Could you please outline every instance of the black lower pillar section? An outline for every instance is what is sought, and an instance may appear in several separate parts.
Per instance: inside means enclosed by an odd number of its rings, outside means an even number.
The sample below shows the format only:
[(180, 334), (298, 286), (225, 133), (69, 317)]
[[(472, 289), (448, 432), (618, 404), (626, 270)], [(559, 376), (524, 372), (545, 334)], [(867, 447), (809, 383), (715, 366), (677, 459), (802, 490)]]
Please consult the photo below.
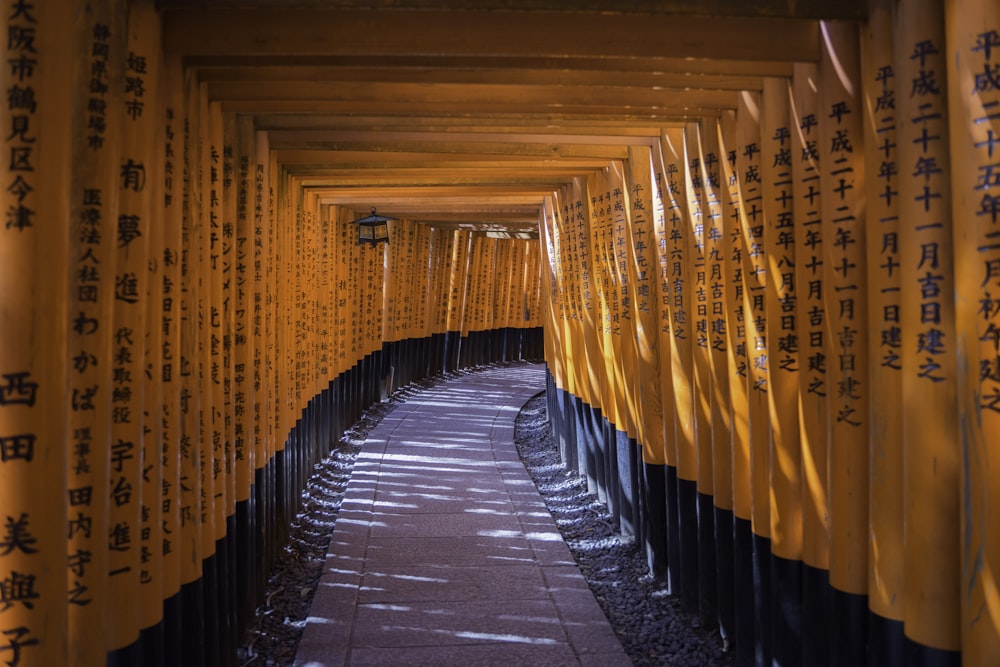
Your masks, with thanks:
[(665, 510), (667, 549), (667, 573), (668, 589), (672, 595), (680, 596), (681, 569), (680, 540), (678, 513), (678, 481), (676, 467), (667, 465), (664, 470), (665, 478)]
[(206, 642), (206, 633), (204, 593), (204, 580), (200, 578), (181, 587), (181, 610), (183, 643), (181, 648), (182, 664), (186, 667), (205, 667), (209, 657)]
[(583, 428), (582, 430), (583, 440), (581, 450), (580, 473), (587, 480), (588, 493), (598, 493), (596, 462), (596, 450), (597, 446), (595, 432), (594, 408), (580, 400), (579, 404), (581, 412), (580, 417)]
[(227, 528), (226, 535), (217, 542), (217, 547), (224, 556), (225, 571), (220, 571), (220, 587), (225, 589), (224, 594), (220, 594), (220, 623), (224, 622), (224, 629), (220, 628), (220, 636), (224, 637), (225, 642), (222, 647), (222, 665), (231, 667), (235, 662), (237, 648), (240, 644), (239, 621), (239, 583), (237, 565), (236, 534), (236, 518), (235, 513), (226, 518)]
[(644, 498), (644, 530), (647, 561), (650, 573), (654, 578), (661, 581), (666, 580), (667, 572), (667, 529), (666, 506), (666, 466), (642, 462)]
[(620, 485), (619, 480), (617, 458), (617, 430), (608, 420), (604, 420), (602, 430), (604, 434), (605, 450), (605, 475), (607, 482), (607, 505), (612, 518), (612, 525), (620, 525), (621, 505), (619, 491)]
[(915, 642), (908, 637), (904, 637), (904, 650), (902, 664), (912, 667), (959, 667), (962, 663), (960, 652), (937, 649)]
[(167, 666), (181, 665), (182, 658), (181, 645), (185, 639), (182, 633), (182, 594), (179, 592), (164, 601), (164, 661)]
[(734, 516), (732, 512), (722, 508), (714, 507), (716, 558), (718, 619), (720, 633), (725, 643), (731, 642), (734, 635), (736, 597), (734, 579)]
[(568, 427), (566, 409), (567, 402), (564, 390), (556, 386), (554, 405), (555, 413), (553, 422), (554, 426), (554, 432), (561, 462), (567, 461), (567, 450), (569, 446), (568, 435)]
[(682, 604), (687, 611), (695, 613), (699, 610), (699, 573), (697, 483), (693, 480), (677, 479), (679, 541), (680, 545), (680, 597)]
[(904, 627), (902, 621), (888, 619), (870, 611), (868, 629), (868, 664), (874, 667), (878, 665), (904, 665)]
[[(830, 587), (828, 570), (802, 564), (802, 664), (807, 665), (827, 664), (830, 654)], [(882, 663), (883, 665), (902, 664), (898, 662)], [(902, 631), (900, 627), (900, 642)]]
[(619, 488), (619, 502), (620, 506), (619, 523), (623, 535), (630, 536), (635, 534), (635, 488), (633, 484), (634, 456), (634, 449), (631, 441), (626, 432), (616, 431), (616, 451), (617, 473)]
[[(107, 653), (107, 667), (131, 667), (135, 665), (143, 664), (142, 662), (144, 655), (140, 639), (127, 646)], [(17, 662), (12, 663), (3, 663), (6, 664), (17, 664)]]
[(288, 501), (289, 491), (287, 463), (288, 451), (286, 442), (286, 448), (275, 452), (273, 459), (273, 464), (275, 472), (274, 504), (276, 516), (274, 528), (275, 548), (275, 557), (279, 553), (281, 548), (287, 541), (289, 522), (291, 518), (289, 512)]
[[(863, 664), (867, 659), (867, 635), (868, 619), (867, 596), (848, 593), (831, 586), (830, 591), (831, 611), (830, 615), (831, 627), (831, 665), (850, 665)], [(906, 664), (914, 665), (919, 663), (914, 662)]]
[(717, 622), (718, 614), (717, 598), (716, 561), (714, 506), (712, 496), (707, 494), (697, 493), (698, 509), (698, 537), (699, 571), (698, 581), (699, 593), (699, 614), (703, 622), (710, 627)]
[(755, 662), (759, 665), (770, 665), (772, 660), (770, 598), (771, 592), (770, 539), (753, 533), (752, 537), (753, 549), (753, 595), (755, 642)]
[(577, 399), (568, 391), (561, 392), (563, 416), (563, 423), (566, 437), (560, 439), (560, 443), (564, 445), (561, 452), (563, 462), (568, 470), (576, 470), (578, 465), (577, 454), (577, 444), (579, 437), (577, 430), (576, 410), (574, 404)]
[(597, 496), (602, 503), (607, 504), (607, 477), (606, 454), (607, 444), (604, 437), (604, 421), (601, 410), (597, 408), (590, 408), (590, 432), (592, 437), (593, 449), (592, 454), (593, 458), (592, 469), (595, 479)]
[(142, 631), (140, 637), (139, 643), (142, 653), (142, 660), (140, 664), (144, 667), (166, 667), (170, 664), (166, 662), (165, 649), (165, 627), (162, 621), (155, 625)]
[(219, 589), (218, 568), (218, 553), (202, 560), (203, 599), (204, 609), (203, 615), (205, 631), (206, 662), (213, 666), (222, 664), (221, 646), (222, 642), (220, 623), (220, 608), (218, 602)]
[(774, 663), (791, 667), (802, 664), (802, 639), (801, 635), (802, 613), (801, 605), (802, 589), (802, 561), (788, 559), (772, 554), (771, 561), (772, 583), (772, 642)]
[(755, 664), (755, 640), (754, 587), (753, 536), (750, 520), (734, 517), (734, 556), (733, 579), (736, 603), (735, 608), (733, 641), (735, 645), (734, 656), (734, 664), (738, 667), (749, 667)]
[(254, 492), (252, 488), (249, 499), (236, 504), (235, 519), (237, 527), (235, 538), (236, 542), (235, 556), (236, 572), (237, 624), (236, 633), (238, 641), (242, 642), (255, 609), (256, 575), (254, 570), (258, 563), (254, 550), (253, 527), (252, 522), (254, 515)]
[(579, 397), (573, 397), (573, 404), (575, 427), (575, 463), (574, 470), (586, 478), (586, 474), (588, 451), (588, 437), (589, 425), (588, 418), (586, 413), (587, 407)]
[(267, 486), (267, 469), (271, 466), (265, 466), (255, 469), (254, 485), (252, 491), (254, 498), (253, 531), (254, 577), (254, 607), (258, 604), (266, 590), (267, 574), (271, 565), (268, 557), (266, 540), (268, 533), (267, 518), (267, 510), (269, 499), (266, 494)]

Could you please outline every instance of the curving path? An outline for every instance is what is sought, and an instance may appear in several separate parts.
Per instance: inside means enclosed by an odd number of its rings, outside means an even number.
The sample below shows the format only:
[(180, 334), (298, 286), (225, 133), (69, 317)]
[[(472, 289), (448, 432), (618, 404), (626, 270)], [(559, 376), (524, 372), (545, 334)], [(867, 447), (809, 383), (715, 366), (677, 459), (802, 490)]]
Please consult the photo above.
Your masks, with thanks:
[(327, 558), (294, 663), (300, 667), (380, 665), (589, 665), (604, 667), (631, 664), (584, 580), (516, 451), (513, 441), (514, 420), (526, 400), (544, 389), (545, 371), (542, 365), (520, 365), (463, 375), (417, 395), (388, 414), (369, 435), (358, 458), (337, 519)]

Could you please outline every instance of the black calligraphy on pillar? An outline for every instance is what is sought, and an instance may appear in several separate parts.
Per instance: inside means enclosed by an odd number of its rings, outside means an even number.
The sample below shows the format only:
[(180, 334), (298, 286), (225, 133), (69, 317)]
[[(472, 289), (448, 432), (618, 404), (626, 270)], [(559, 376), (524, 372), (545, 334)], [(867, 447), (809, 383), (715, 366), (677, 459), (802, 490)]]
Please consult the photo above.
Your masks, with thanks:
[(147, 65), (145, 57), (130, 51), (126, 61), (126, 72), (124, 92), (125, 115), (133, 121), (137, 121), (143, 114), (145, 103), (145, 79), (147, 75)]
[(623, 321), (630, 320), (630, 288), (626, 268), (627, 257), (628, 257), (625, 221), (625, 200), (622, 188), (615, 186), (610, 193), (610, 239), (608, 249), (609, 292), (612, 316), (612, 335), (619, 336), (623, 333)]
[(829, 145), (828, 189), (823, 196), (832, 199), (830, 226), (833, 236), (823, 240), (829, 245), (827, 256), (833, 264), (827, 275), (832, 276), (832, 284), (824, 287), (833, 290), (834, 299), (827, 299), (828, 309), (833, 305), (834, 310), (826, 313), (837, 323), (833, 331), (833, 348), (837, 353), (838, 379), (835, 389), (838, 404), (836, 422), (856, 427), (861, 426), (857, 405), (862, 398), (860, 373), (864, 371), (857, 362), (862, 333), (854, 320), (863, 316), (856, 304), (862, 285), (857, 249), (859, 241), (857, 236), (858, 220), (852, 207), (856, 176), (852, 161), (855, 139), (850, 129), (851, 125), (847, 118), (856, 112), (842, 99), (831, 104), (827, 118), (832, 125)]
[(650, 265), (648, 254), (650, 239), (649, 211), (647, 211), (643, 184), (636, 183), (632, 185), (632, 198), (631, 202), (632, 214), (632, 246), (636, 275), (633, 296), (637, 313), (647, 313), (651, 311), (650, 299), (651, 291)]
[(666, 186), (664, 172), (656, 172), (654, 176), (655, 180), (654, 205), (657, 269), (658, 273), (656, 281), (659, 297), (659, 325), (661, 333), (670, 334), (669, 295), (669, 253), (668, 238), (669, 234), (666, 222), (665, 190)]
[(37, 47), (41, 30), (34, 15), (33, 5), (23, 0), (9, 1), (6, 58), (9, 74), (6, 95), (10, 121), (6, 136), (8, 182), (5, 191), (10, 195), (5, 208), (5, 229), (21, 231), (34, 227), (36, 222), (33, 206), (35, 168), (34, 164), (36, 143), (33, 121), (37, 118), (38, 107), (35, 90), (33, 86), (41, 57)]
[(722, 205), (719, 197), (720, 179), (720, 168), (718, 156), (710, 151), (704, 157), (704, 170), (706, 201), (704, 239), (705, 249), (706, 287), (709, 297), (709, 312), (706, 319), (707, 333), (711, 349), (717, 352), (725, 352), (727, 348), (727, 331), (725, 313), (725, 282), (723, 271), (725, 261), (724, 252), (723, 220)]
[(706, 229), (702, 201), (704, 185), (701, 169), (701, 158), (695, 157), (689, 163), (691, 190), (689, 194), (693, 244), (691, 248), (694, 252), (693, 258), (694, 276), (693, 294), (695, 313), (694, 329), (696, 347), (707, 349), (709, 345), (708, 328), (709, 294), (707, 285), (706, 252)]
[(940, 255), (941, 235), (946, 232), (944, 222), (936, 218), (937, 202), (942, 199), (948, 176), (938, 158), (942, 153), (947, 154), (946, 144), (941, 143), (946, 139), (939, 73), (935, 67), (940, 50), (930, 39), (915, 43), (910, 60), (920, 63), (917, 73), (912, 80), (910, 98), (916, 101), (916, 114), (910, 118), (910, 125), (917, 134), (909, 140), (920, 150), (914, 165), (906, 165), (918, 184), (914, 198), (916, 215), (912, 225), (914, 238), (919, 240), (920, 251), (914, 273), (920, 298), (919, 328), (916, 332), (918, 364), (917, 377), (935, 383), (947, 380), (946, 372), (939, 360), (946, 352), (948, 342), (942, 329), (942, 294), (951, 287), (942, 284), (945, 278)]
[(729, 236), (730, 297), (731, 321), (735, 328), (731, 332), (733, 336), (733, 357), (736, 362), (736, 374), (746, 380), (749, 371), (747, 351), (746, 329), (746, 310), (743, 303), (746, 287), (743, 277), (743, 253), (744, 230), (743, 217), (741, 213), (740, 190), (741, 175), (737, 162), (738, 149), (727, 151), (726, 160), (729, 165), (729, 177), (727, 186), (729, 193), (729, 226), (726, 232)]
[[(40, 599), (40, 593), (34, 588), (38, 576), (31, 572), (23, 572), (5, 568), (4, 557), (14, 554), (33, 556), (38, 553), (37, 538), (31, 533), (29, 513), (23, 512), (16, 517), (7, 514), (0, 530), (0, 621), (4, 620), (4, 612), (17, 607), (32, 610), (36, 601)], [(15, 667), (19, 664), (21, 647), (39, 645), (39, 640), (29, 638), (31, 630), (23, 626), (9, 628), (0, 626), (0, 656), (4, 657), (8, 666)]]
[(872, 111), (873, 115), (879, 165), (876, 176), (879, 183), (877, 199), (872, 203), (873, 219), (878, 219), (881, 241), (878, 253), (880, 275), (878, 301), (880, 308), (876, 315), (880, 321), (879, 363), (882, 367), (898, 371), (902, 370), (900, 353), (902, 334), (900, 312), (900, 298), (901, 288), (898, 233), (899, 219), (896, 209), (899, 194), (897, 157), (895, 83), (895, 75), (892, 64), (880, 66), (875, 78), (880, 90)]
[(667, 165), (667, 185), (670, 202), (666, 212), (670, 270), (669, 275), (669, 287), (666, 293), (671, 305), (671, 324), (675, 340), (686, 340), (688, 336), (688, 306), (686, 298), (689, 287), (686, 283), (684, 269), (687, 256), (685, 245), (686, 234), (683, 228), (683, 218), (681, 206), (678, 200), (683, 190), (678, 179), (682, 177), (675, 162)]
[(974, 183), (968, 185), (977, 204), (977, 250), (982, 263), (977, 315), (981, 322), (977, 333), (980, 344), (979, 367), (979, 410), (1000, 415), (1000, 137), (993, 131), (1000, 119), (1000, 28), (991, 28), (977, 35), (975, 43), (971, 48), (975, 70), (973, 95), (978, 99), (981, 114), (973, 119), (974, 142), (977, 177)]
[(109, 90), (109, 79), (108, 64), (110, 56), (110, 30), (106, 25), (98, 23), (94, 25), (91, 31), (90, 76), (88, 91), (90, 96), (87, 102), (87, 142), (91, 150), (98, 151), (103, 148), (107, 129), (106, 125), (107, 97)]
[[(777, 359), (771, 359), (772, 364), (777, 361), (777, 368), (785, 372), (798, 372), (798, 338), (795, 317), (796, 308), (795, 277), (795, 242), (793, 161), (797, 158), (802, 162), (811, 166), (815, 162), (816, 146), (811, 133), (816, 124), (815, 116), (807, 115), (801, 119), (799, 128), (803, 143), (800, 156), (795, 154), (790, 128), (784, 126), (776, 128), (772, 141), (777, 142), (772, 165), (774, 214), (766, 230), (768, 251), (774, 254), (769, 264), (773, 271), (769, 278), (775, 289), (779, 310), (771, 313), (780, 315), (777, 322), (769, 321), (771, 328), (769, 335), (776, 337), (772, 344), (776, 343)], [(808, 168), (803, 180), (811, 186), (807, 179), (811, 178)], [(809, 222), (808, 218), (800, 223), (805, 227)]]

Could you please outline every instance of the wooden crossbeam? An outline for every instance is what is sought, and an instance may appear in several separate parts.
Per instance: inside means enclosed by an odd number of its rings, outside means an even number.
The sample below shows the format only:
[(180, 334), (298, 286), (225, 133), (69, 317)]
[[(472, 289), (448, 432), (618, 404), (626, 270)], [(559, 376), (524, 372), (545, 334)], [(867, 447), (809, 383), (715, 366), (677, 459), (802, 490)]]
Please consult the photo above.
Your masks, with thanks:
[[(807, 3), (796, 0), (700, 0), (696, 3), (686, 0), (630, 0), (627, 4), (617, 0), (573, 0), (571, 8), (574, 12), (649, 14), (680, 16), (698, 15), (703, 16), (769, 17), (861, 20), (867, 16), (867, 2), (863, 0), (811, 0)], [(403, 9), (435, 10), (455, 8), (455, 0), (213, 0), (213, 6), (245, 9), (254, 6), (281, 6), (302, 8), (390, 10)], [(567, 0), (463, 0), (461, 8), (467, 10), (567, 11)], [(204, 6), (206, 0), (157, 0), (162, 9), (184, 9)]]
[(164, 11), (163, 35), (166, 50), (188, 56), (353, 55), (407, 54), (460, 56), (487, 53), (509, 56), (550, 57), (598, 57), (608, 59), (663, 57), (765, 60), (784, 62), (815, 61), (819, 58), (819, 32), (816, 20), (789, 19), (584, 13), (580, 12), (474, 11), (373, 11), (306, 8), (247, 8), (237, 11), (222, 9)]

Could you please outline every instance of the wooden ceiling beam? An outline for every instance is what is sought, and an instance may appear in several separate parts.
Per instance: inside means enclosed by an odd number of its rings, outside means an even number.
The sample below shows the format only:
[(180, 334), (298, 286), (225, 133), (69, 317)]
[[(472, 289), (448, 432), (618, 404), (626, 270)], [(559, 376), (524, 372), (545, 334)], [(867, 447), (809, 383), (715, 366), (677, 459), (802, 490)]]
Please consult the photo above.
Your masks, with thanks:
[(672, 107), (736, 108), (737, 91), (729, 91), (644, 87), (545, 85), (376, 83), (353, 82), (283, 82), (261, 84), (244, 82), (211, 82), (207, 84), (208, 98), (225, 102), (271, 102), (293, 100), (298, 103), (339, 104), (351, 109), (418, 109), (471, 110), (486, 114), (492, 109), (507, 107), (526, 110), (556, 108), (607, 108), (632, 109)]
[(351, 55), (313, 56), (279, 54), (259, 55), (184, 55), (185, 65), (205, 72), (205, 80), (224, 78), (212, 76), (212, 72), (218, 70), (240, 70), (258, 68), (283, 68), (311, 71), (334, 69), (399, 69), (405, 71), (439, 71), (456, 70), (486, 73), (495, 70), (510, 72), (539, 70), (568, 73), (578, 71), (633, 75), (659, 75), (682, 74), (687, 76), (752, 77), (785, 77), (793, 75), (793, 63), (786, 60), (745, 60), (680, 56), (613, 58), (596, 56), (518, 57), (488, 54), (484, 52), (459, 56), (451, 56), (396, 53), (360, 56)]
[(317, 186), (310, 186), (310, 190), (322, 197), (357, 198), (370, 195), (395, 198), (399, 200), (421, 198), (425, 200), (442, 201), (460, 197), (472, 198), (468, 201), (482, 201), (484, 191), (488, 190), (490, 197), (525, 197), (532, 200), (539, 199), (552, 192), (552, 188), (541, 185), (513, 185), (505, 183), (501, 185), (493, 184), (486, 186), (478, 184), (439, 184), (432, 186), (415, 186), (411, 185), (385, 186), (376, 188), (345, 185)]
[(610, 158), (589, 156), (548, 156), (480, 153), (448, 154), (397, 152), (339, 151), (294, 149), (273, 151), (278, 163), (287, 168), (295, 166), (329, 167), (343, 169), (361, 169), (432, 168), (436, 170), (500, 168), (529, 169), (540, 167), (558, 168), (565, 167), (602, 168), (608, 164)]
[[(640, 14), (720, 16), (770, 17), (859, 20), (866, 18), (867, 0), (812, 0), (805, 2), (798, 0), (700, 0), (696, 3), (686, 0), (630, 0), (627, 4), (617, 0), (573, 0), (572, 9), (577, 12), (623, 13)], [(254, 6), (285, 6), (322, 8), (384, 10), (433, 10), (454, 8), (454, 0), (212, 0), (213, 6), (245, 9)], [(567, 9), (565, 0), (463, 0), (461, 7), (466, 10), (560, 11)], [(206, 0), (157, 0), (161, 9), (184, 9), (204, 6)]]
[[(525, 113), (537, 116), (550, 116), (555, 120), (570, 118), (582, 120), (594, 120), (615, 119), (643, 124), (655, 123), (672, 125), (696, 118), (717, 116), (721, 109), (732, 109), (736, 106), (703, 106), (677, 105), (667, 98), (662, 106), (646, 107), (636, 107), (627, 103), (606, 106), (549, 104), (523, 105), (512, 102), (508, 104), (487, 105), (477, 104), (472, 100), (459, 110), (454, 103), (420, 103), (398, 102), (391, 105), (393, 111), (403, 115), (427, 113), (432, 114), (443, 114), (453, 111), (490, 115)], [(224, 112), (252, 114), (292, 114), (313, 113), (319, 115), (366, 114), (372, 111), (371, 103), (363, 101), (330, 102), (325, 100), (278, 99), (274, 100), (221, 100), (221, 107)]]
[(488, 53), (507, 56), (632, 58), (639, 57), (711, 58), (732, 60), (817, 61), (820, 53), (818, 22), (811, 19), (607, 14), (564, 11), (382, 11), (268, 7), (264, 8), (177, 10), (164, 10), (163, 33), (166, 52), (187, 56), (354, 55), (404, 54), (461, 56)]
[(394, 187), (434, 187), (442, 184), (461, 185), (477, 185), (491, 188), (509, 185), (520, 185), (526, 187), (544, 187), (548, 189), (556, 189), (571, 181), (574, 176), (587, 176), (595, 171), (591, 169), (567, 169), (551, 170), (547, 173), (530, 172), (532, 176), (525, 176), (524, 171), (508, 172), (493, 170), (481, 170), (477, 173), (471, 173), (466, 170), (450, 174), (446, 179), (439, 173), (428, 173), (424, 170), (409, 170), (403, 173), (380, 170), (362, 173), (321, 170), (299, 169), (294, 172), (304, 187), (360, 187), (371, 188)]
[(651, 145), (659, 139), (656, 132), (643, 136), (595, 134), (542, 133), (433, 131), (421, 132), (410, 131), (353, 129), (355, 130), (278, 130), (267, 132), (271, 149), (298, 148), (328, 150), (364, 150), (368, 151), (407, 150), (438, 152), (440, 146), (447, 152), (520, 153), (519, 149), (526, 148), (534, 153), (566, 154), (579, 149), (579, 155), (597, 155), (609, 150), (618, 153), (622, 146), (635, 145)]
[(665, 125), (624, 120), (620, 117), (597, 119), (578, 119), (546, 115), (508, 114), (487, 116), (450, 114), (411, 116), (389, 116), (376, 114), (350, 115), (278, 114), (253, 114), (254, 124), (257, 129), (273, 131), (344, 131), (403, 132), (473, 133), (558, 134), (564, 136), (612, 135), (622, 137), (659, 137)]
[[(438, 154), (449, 155), (510, 156), (556, 158), (587, 158), (626, 159), (630, 144), (593, 144), (536, 142), (532, 143), (515, 141), (507, 142), (478, 142), (458, 141), (450, 142), (439, 139), (424, 141), (403, 141), (388, 139), (381, 143), (371, 141), (331, 140), (322, 141), (297, 139), (283, 134), (281, 140), (272, 140), (271, 147), (276, 150), (307, 150), (321, 153), (336, 152), (358, 152), (415, 154), (429, 157)], [(649, 144), (644, 141), (638, 142), (634, 140), (631, 144)]]
[(395, 67), (353, 67), (349, 68), (301, 66), (202, 67), (198, 69), (200, 80), (213, 83), (238, 83), (259, 86), (290, 82), (335, 84), (379, 83), (496, 85), (577, 86), (648, 88), (704, 90), (761, 90), (763, 77), (747, 75), (695, 74), (684, 72), (588, 70), (576, 69), (500, 69), (417, 67), (403, 65)]

